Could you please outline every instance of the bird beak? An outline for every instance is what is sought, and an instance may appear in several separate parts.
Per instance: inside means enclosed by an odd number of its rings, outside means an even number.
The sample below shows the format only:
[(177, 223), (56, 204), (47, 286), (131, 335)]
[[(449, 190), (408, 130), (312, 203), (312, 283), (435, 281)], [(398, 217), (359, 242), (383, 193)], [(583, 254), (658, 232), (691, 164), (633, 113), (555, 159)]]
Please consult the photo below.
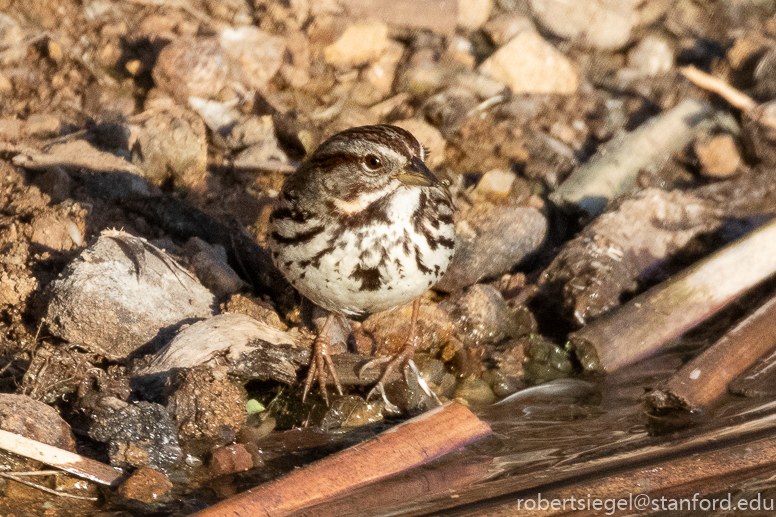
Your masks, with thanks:
[(422, 160), (416, 157), (411, 160), (406, 167), (397, 174), (394, 177), (406, 186), (432, 186), (438, 184), (439, 182), (435, 175), (429, 170)]

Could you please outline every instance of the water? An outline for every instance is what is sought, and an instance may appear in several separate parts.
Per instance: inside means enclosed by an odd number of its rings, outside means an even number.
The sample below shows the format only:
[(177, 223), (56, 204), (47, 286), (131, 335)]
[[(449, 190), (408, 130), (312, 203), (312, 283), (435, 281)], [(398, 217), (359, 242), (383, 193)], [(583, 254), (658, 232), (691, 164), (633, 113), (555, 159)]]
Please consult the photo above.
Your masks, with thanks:
[[(664, 353), (612, 374), (595, 379), (566, 380), (523, 391), (498, 404), (473, 410), (479, 417), (491, 425), (494, 435), (429, 465), (377, 484), (357, 490), (339, 500), (299, 512), (295, 515), (349, 515), (378, 516), (401, 515), (478, 515), (502, 504), (546, 490), (554, 490), (598, 476), (606, 478), (607, 472), (618, 472), (636, 465), (683, 457), (692, 452), (707, 451), (722, 443), (731, 445), (772, 433), (776, 428), (776, 402), (727, 396), (705, 414), (693, 415), (691, 419), (652, 418), (645, 413), (642, 398), (647, 388), (657, 386), (676, 372), (687, 354), (678, 351)], [(735, 488), (738, 494), (755, 495), (775, 485), (773, 473), (767, 470), (756, 475), (720, 481), (720, 487), (708, 486), (708, 490)]]

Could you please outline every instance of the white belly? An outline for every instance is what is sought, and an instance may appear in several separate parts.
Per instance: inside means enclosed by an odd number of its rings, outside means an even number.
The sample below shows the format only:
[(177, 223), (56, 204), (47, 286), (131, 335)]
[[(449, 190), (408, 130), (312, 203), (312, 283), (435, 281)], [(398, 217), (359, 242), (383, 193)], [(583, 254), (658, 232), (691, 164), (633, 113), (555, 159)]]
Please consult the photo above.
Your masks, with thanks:
[[(453, 249), (449, 245), (440, 245), (437, 238), (449, 243), (454, 241), (454, 226), (450, 224), (437, 224), (437, 228), (425, 223), (426, 235), (416, 232), (412, 222), (413, 208), (417, 206), (419, 190), (408, 190), (394, 197), (387, 211), (389, 224), (381, 222), (338, 234), (336, 226), (332, 225), (305, 246), (281, 249), (275, 263), (291, 264), (286, 270), (286, 277), (301, 293), (323, 308), (348, 315), (359, 315), (389, 310), (408, 303), (438, 282), (452, 259)], [(328, 249), (317, 261), (310, 261), (309, 249)]]

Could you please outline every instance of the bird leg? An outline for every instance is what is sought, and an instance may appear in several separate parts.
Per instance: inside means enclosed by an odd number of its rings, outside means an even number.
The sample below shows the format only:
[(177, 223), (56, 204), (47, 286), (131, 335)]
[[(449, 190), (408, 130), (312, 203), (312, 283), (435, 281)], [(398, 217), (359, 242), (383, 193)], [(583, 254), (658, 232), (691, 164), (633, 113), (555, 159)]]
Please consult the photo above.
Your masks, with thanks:
[(320, 391), (328, 407), (329, 404), (325, 383), (327, 374), (326, 368), (331, 375), (338, 392), (341, 397), (343, 394), (342, 388), (331, 358), (328, 352), (330, 344), (329, 335), (331, 327), (335, 317), (335, 313), (329, 313), (322, 328), (315, 340), (313, 346), (313, 350), (307, 376), (305, 382), (302, 400), (304, 402), (312, 384), (316, 378), (318, 379)]
[[(360, 370), (359, 377), (361, 377), (363, 372), (377, 364), (388, 362), (388, 365), (375, 386), (368, 394), (366, 400), (368, 401), (376, 392), (380, 393), (385, 401), (394, 407), (385, 397), (384, 385), (389, 376), (396, 367), (401, 367), (401, 371), (406, 381), (407, 377), (406, 368), (412, 367), (413, 371), (417, 371), (413, 361), (416, 346), (417, 334), (417, 324), (420, 307), (420, 298), (416, 298), (413, 303), (410, 330), (409, 334), (400, 352), (390, 357), (374, 359), (365, 364)], [(424, 387), (424, 392), (428, 390), (424, 381), (421, 386)], [(419, 380), (422, 380), (419, 375)]]

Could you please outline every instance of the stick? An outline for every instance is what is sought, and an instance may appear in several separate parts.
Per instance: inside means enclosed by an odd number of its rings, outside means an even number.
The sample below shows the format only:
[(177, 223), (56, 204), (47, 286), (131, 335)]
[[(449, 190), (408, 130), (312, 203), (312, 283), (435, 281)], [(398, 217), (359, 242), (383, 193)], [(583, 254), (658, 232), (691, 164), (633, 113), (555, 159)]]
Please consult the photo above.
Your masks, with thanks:
[(81, 496), (55, 490), (49, 488), (36, 483), (34, 483), (23, 478), (27, 473), (20, 473), (0, 472), (0, 477), (12, 480), (18, 483), (26, 485), (56, 496), (80, 500), (93, 501), (99, 501), (98, 497)]
[(350, 448), (293, 472), (277, 480), (270, 482), (196, 513), (196, 517), (233, 517), (237, 515), (250, 515), (254, 517), (280, 516), (325, 500), (428, 462), (490, 434), (490, 428), (461, 404), (450, 403), (418, 416), (384, 432), (372, 440)]
[(681, 68), (680, 72), (689, 80), (701, 88), (714, 92), (720, 96), (735, 107), (741, 110), (748, 116), (760, 124), (768, 127), (772, 129), (776, 129), (776, 108), (773, 101), (762, 104), (757, 104), (752, 98), (723, 81), (692, 66)]
[(718, 311), (742, 293), (776, 273), (776, 219), (659, 285), (638, 296), (615, 311), (611, 311), (584, 328), (569, 336), (569, 343), (586, 370), (601, 370), (609, 372), (636, 361), (659, 348), (669, 340), (677, 337)]
[(708, 104), (690, 99), (686, 99), (666, 113), (652, 119), (631, 133), (616, 138), (604, 145), (593, 158), (574, 172), (550, 197), (556, 204), (573, 203), (593, 216), (603, 212), (609, 200), (635, 188), (638, 172), (643, 169), (658, 169), (669, 160), (672, 155), (684, 147), (702, 130), (708, 127), (711, 123), (714, 113)]
[[(581, 487), (583, 495), (610, 497), (607, 492), (599, 491), (597, 481), (630, 472), (656, 471), (673, 461), (682, 461), (699, 453), (724, 452), (728, 447), (751, 446), (753, 440), (763, 436), (776, 436), (776, 414), (766, 412), (735, 426), (721, 420), (715, 427), (700, 434), (695, 429), (660, 438), (634, 435), (627, 439), (562, 459), (548, 467), (529, 465), (524, 469), (506, 468), (499, 457), (483, 469), (469, 467), (488, 460), (482, 457), (478, 460), (466, 456), (456, 463), (462, 467), (457, 476), (452, 468), (448, 470), (445, 485), (454, 488), (459, 485), (458, 476), (466, 477), (469, 483), (467, 488), (457, 488), (455, 498), (436, 495), (434, 480), (426, 483), (431, 494), (414, 493), (411, 487), (404, 490), (401, 497), (388, 502), (388, 507), (361, 503), (357, 496), (373, 494), (373, 501), (383, 497), (383, 491), (392, 490), (388, 481), (357, 490), (354, 494), (291, 514), (297, 517), (328, 517), (332, 515), (339, 517), (370, 514), (384, 514), (425, 517), (431, 514), (429, 500), (433, 499), (433, 515), (482, 515), (490, 508), (489, 516), (501, 515), (505, 517), (522, 516), (512, 505), (517, 498), (536, 498), (539, 493), (545, 498), (560, 488), (572, 486)], [(416, 469), (401, 478), (411, 480), (416, 476), (425, 476), (429, 469)], [(706, 478), (701, 484), (708, 493), (715, 489), (706, 487), (714, 480)], [(493, 480), (494, 471), (508, 473)], [(640, 491), (649, 490), (650, 484), (640, 484)], [(441, 472), (450, 464), (444, 461)], [(732, 486), (730, 481), (719, 488)], [(434, 475), (440, 473), (435, 464)], [(740, 478), (740, 471), (732, 469)], [(739, 454), (739, 448), (731, 454)], [(477, 479), (478, 471), (483, 474)]]
[(6, 431), (0, 429), (0, 448), (30, 459), (36, 460), (61, 469), (76, 476), (98, 483), (111, 486), (116, 485), (124, 473), (120, 470), (71, 452)]
[[(660, 510), (661, 496), (689, 500), (695, 495), (699, 498), (731, 486), (732, 480), (723, 477), (732, 477), (738, 484), (756, 469), (772, 468), (776, 463), (776, 437), (771, 437), (722, 449), (698, 453), (678, 459), (670, 459), (613, 473), (600, 473), (597, 477), (564, 487), (521, 494), (488, 510), (479, 505), (474, 511), (455, 512), (456, 517), (471, 516), (486, 517), (567, 515), (571, 516), (604, 515), (640, 515), (644, 512)], [(604, 509), (604, 501), (623, 501), (622, 505)], [(598, 508), (593, 507), (591, 499), (598, 499), (600, 504)], [(683, 510), (691, 510), (691, 501), (686, 501)], [(547, 503), (543, 506), (538, 505), (539, 495)], [(578, 502), (573, 509), (570, 502), (572, 497)], [(696, 500), (695, 510), (701, 510), (700, 502)], [(727, 495), (717, 495), (717, 503)], [(528, 500), (533, 500), (534, 505), (525, 506)], [(551, 507), (551, 501), (559, 502), (555, 507)], [(565, 500), (565, 509), (559, 503)]]
[(684, 366), (666, 382), (662, 388), (652, 391), (647, 395), (646, 402), (652, 409), (680, 409), (693, 411), (703, 409), (725, 392), (730, 382), (776, 344), (776, 297), (774, 297), (737, 325), (713, 345)]
[(680, 73), (693, 83), (702, 88), (713, 92), (721, 96), (732, 105), (741, 110), (748, 113), (757, 108), (757, 103), (750, 97), (721, 80), (700, 70), (693, 66), (688, 66), (680, 69)]

